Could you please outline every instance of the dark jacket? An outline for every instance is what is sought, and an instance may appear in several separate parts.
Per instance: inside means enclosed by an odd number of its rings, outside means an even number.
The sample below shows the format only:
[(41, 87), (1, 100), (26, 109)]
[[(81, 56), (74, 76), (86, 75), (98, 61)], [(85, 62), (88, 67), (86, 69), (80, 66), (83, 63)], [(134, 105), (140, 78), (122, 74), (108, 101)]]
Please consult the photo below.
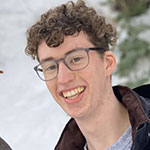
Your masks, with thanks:
[(0, 150), (12, 150), (8, 144), (0, 137)]
[[(132, 137), (133, 141), (132, 150), (150, 150), (150, 84), (133, 89), (134, 90), (132, 90), (126, 87), (121, 86), (117, 86), (113, 87), (114, 92), (119, 101), (125, 106), (128, 111), (131, 125), (132, 127)], [(72, 118), (67, 124), (55, 148), (55, 150), (84, 150), (84, 147), (86, 142), (85, 138), (78, 127), (74, 119)]]

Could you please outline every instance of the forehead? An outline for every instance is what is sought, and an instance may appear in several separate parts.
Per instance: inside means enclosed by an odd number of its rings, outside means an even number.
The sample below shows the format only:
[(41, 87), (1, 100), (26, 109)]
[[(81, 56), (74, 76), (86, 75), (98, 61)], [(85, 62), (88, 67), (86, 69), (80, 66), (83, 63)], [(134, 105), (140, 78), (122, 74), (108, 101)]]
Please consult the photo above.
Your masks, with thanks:
[(52, 57), (52, 58), (57, 59), (63, 56), (64, 56), (64, 54), (74, 49), (79, 48), (84, 48), (93, 47), (93, 45), (89, 40), (88, 36), (85, 33), (81, 32), (77, 35), (69, 36), (64, 37), (64, 42), (60, 45), (57, 47), (48, 47), (45, 41), (42, 41), (38, 48), (38, 56), (40, 61), (47, 58)]

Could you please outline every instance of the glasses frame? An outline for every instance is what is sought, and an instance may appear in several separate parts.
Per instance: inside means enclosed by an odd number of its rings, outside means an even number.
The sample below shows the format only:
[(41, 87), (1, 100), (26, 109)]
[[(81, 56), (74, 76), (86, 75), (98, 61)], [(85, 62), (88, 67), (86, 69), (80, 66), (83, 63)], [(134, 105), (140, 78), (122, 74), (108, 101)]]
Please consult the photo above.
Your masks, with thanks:
[[(58, 69), (57, 70), (56, 76), (55, 76), (51, 79), (46, 80), (41, 77), (38, 71), (38, 67), (44, 63), (45, 62), (51, 59), (47, 58), (47, 59), (42, 61), (37, 65), (33, 68), (40, 79), (44, 81), (48, 81), (52, 80), (57, 77), (59, 68), (59, 62), (62, 61), (69, 70), (74, 71), (78, 71), (83, 69), (88, 66), (89, 62), (89, 51), (91, 50), (100, 51), (104, 51), (102, 52), (107, 51), (103, 48), (99, 47), (93, 47), (89, 48), (80, 48), (74, 49), (66, 53), (65, 56), (59, 59), (53, 61), (56, 63)], [(67, 56), (71, 53), (75, 51), (77, 51), (78, 50), (84, 50), (87, 54), (88, 58), (88, 62), (87, 65), (86, 65), (83, 67), (79, 69), (76, 69), (74, 70), (69, 67), (65, 60)]]

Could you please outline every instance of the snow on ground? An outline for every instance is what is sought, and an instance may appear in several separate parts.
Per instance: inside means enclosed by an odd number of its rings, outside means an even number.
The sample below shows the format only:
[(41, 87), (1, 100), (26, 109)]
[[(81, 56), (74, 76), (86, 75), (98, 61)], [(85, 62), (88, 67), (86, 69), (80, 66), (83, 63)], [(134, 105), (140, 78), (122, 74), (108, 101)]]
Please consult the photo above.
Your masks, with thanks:
[[(44, 82), (40, 81), (37, 76), (33, 71), (33, 67), (37, 62), (28, 57), (24, 54), (24, 50), (26, 42), (25, 32), (27, 28), (35, 22), (42, 12), (61, 3), (67, 2), (67, 0), (10, 0), (1, 1), (0, 8), (0, 70), (4, 70), (4, 74), (0, 74), (0, 136), (5, 139), (14, 150), (52, 150), (54, 147), (66, 122), (67, 122), (69, 118), (60, 108), (53, 99), (49, 93), (46, 87)], [(98, 0), (93, 1), (89, 2), (93, 5), (97, 5)]]

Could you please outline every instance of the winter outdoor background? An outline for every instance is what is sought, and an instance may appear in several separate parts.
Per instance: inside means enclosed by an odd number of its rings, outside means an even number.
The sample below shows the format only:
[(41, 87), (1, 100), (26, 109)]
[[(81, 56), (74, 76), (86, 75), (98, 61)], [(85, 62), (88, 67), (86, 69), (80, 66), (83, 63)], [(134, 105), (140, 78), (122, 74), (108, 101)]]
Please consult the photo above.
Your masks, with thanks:
[[(56, 143), (61, 132), (69, 118), (60, 108), (53, 99), (50, 94), (46, 87), (44, 82), (39, 79), (33, 70), (33, 67), (38, 63), (25, 55), (24, 50), (26, 43), (26, 38), (25, 33), (27, 28), (33, 24), (39, 18), (41, 13), (45, 12), (47, 10), (51, 7), (54, 7), (61, 3), (67, 2), (67, 0), (7, 0), (3, 1), (1, 0), (0, 5), (0, 70), (4, 70), (4, 74), (0, 74), (0, 136), (7, 141), (13, 150), (53, 150)], [(96, 0), (92, 1), (88, 0), (88, 4), (97, 8), (99, 7), (105, 13), (109, 14), (107, 8), (103, 7), (105, 6), (100, 7), (97, 3), (101, 0)], [(116, 79), (114, 83), (118, 84)]]

